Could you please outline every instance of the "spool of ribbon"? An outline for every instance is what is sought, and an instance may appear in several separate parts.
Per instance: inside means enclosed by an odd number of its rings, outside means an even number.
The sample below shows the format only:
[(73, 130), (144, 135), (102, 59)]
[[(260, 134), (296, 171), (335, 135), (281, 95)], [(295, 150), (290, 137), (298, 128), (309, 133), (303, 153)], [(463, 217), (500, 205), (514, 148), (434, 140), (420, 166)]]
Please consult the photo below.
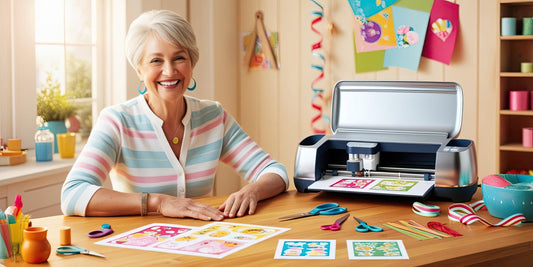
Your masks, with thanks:
[[(316, 16), (311, 22), (311, 29), (314, 33), (318, 34), (320, 38), (317, 42), (313, 43), (311, 47), (312, 56), (318, 58), (322, 63), (322, 65), (316, 64), (311, 64), (312, 68), (317, 70), (320, 72), (318, 76), (312, 80), (311, 87), (313, 92), (313, 96), (311, 102), (312, 109), (316, 110), (317, 114), (312, 117), (311, 122), (311, 126), (313, 133), (326, 134), (325, 125), (329, 124), (329, 117), (323, 113), (323, 104), (324, 100), (323, 95), (325, 89), (317, 88), (317, 83), (324, 78), (324, 69), (323, 65), (325, 62), (325, 57), (316, 50), (322, 49), (322, 44), (323, 38), (322, 34), (315, 28), (315, 24), (321, 22), (323, 17), (323, 7), (319, 3), (314, 0), (310, 1), (320, 8), (320, 11), (312, 11), (310, 15)], [(323, 127), (316, 126), (322, 121)]]
[(524, 215), (520, 213), (513, 214), (495, 224), (490, 223), (485, 219), (477, 215), (476, 212), (480, 209), (485, 206), (484, 202), (485, 201), (481, 200), (476, 202), (469, 205), (460, 203), (453, 204), (449, 206), (448, 217), (451, 220), (455, 221), (460, 222), (467, 225), (478, 221), (488, 226), (511, 226), (519, 224), (526, 219)]
[(414, 202), (412, 206), (412, 208), (413, 212), (419, 215), (429, 217), (434, 217), (439, 215), (440, 213), (440, 207), (438, 206), (425, 204), (418, 202)]

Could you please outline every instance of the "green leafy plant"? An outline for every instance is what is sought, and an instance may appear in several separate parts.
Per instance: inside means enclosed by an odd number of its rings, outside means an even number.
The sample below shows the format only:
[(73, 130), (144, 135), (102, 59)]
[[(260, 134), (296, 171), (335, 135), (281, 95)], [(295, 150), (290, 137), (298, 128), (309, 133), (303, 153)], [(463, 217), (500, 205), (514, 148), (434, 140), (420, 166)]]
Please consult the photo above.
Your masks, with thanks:
[(73, 103), (69, 102), (67, 95), (61, 93), (60, 87), (60, 83), (51, 76), (53, 75), (49, 72), (46, 79), (45, 83), (40, 86), (40, 92), (37, 97), (37, 115), (42, 117), (43, 121), (63, 121), (75, 113), (76, 109)]

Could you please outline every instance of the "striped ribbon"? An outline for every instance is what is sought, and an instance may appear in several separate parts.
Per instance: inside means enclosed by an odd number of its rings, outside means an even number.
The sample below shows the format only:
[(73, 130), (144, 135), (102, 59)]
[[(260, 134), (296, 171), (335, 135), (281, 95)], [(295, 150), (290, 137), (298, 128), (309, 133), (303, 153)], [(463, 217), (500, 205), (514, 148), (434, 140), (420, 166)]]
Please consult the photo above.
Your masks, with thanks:
[[(311, 122), (311, 127), (314, 133), (325, 134), (326, 132), (325, 127), (317, 127), (321, 120), (325, 126), (329, 123), (329, 117), (324, 114), (323, 107), (324, 98), (323, 97), (324, 89), (317, 88), (316, 84), (324, 78), (324, 69), (323, 65), (315, 64), (311, 64), (312, 68), (317, 70), (320, 72), (318, 76), (312, 80), (311, 87), (313, 92), (313, 96), (311, 100), (311, 105), (313, 109), (317, 111), (316, 115), (312, 117)], [(319, 3), (314, 0), (310, 1), (320, 8), (320, 11), (312, 11), (311, 15), (317, 16), (311, 21), (311, 30), (320, 36), (320, 38), (317, 42), (313, 43), (311, 47), (312, 55), (317, 58), (323, 63), (325, 63), (325, 59), (324, 55), (320, 54), (317, 50), (322, 48), (322, 44), (323, 38), (322, 34), (315, 28), (315, 24), (321, 22), (323, 17), (323, 7)]]
[(434, 217), (439, 215), (440, 213), (440, 207), (438, 206), (425, 204), (418, 202), (414, 202), (412, 206), (412, 208), (413, 212), (419, 215), (429, 217)]
[(526, 219), (524, 215), (520, 213), (513, 214), (499, 222), (495, 224), (489, 222), (476, 214), (478, 210), (485, 206), (484, 202), (485, 201), (481, 200), (476, 202), (469, 205), (460, 203), (453, 204), (449, 206), (448, 217), (451, 220), (455, 221), (460, 222), (467, 225), (472, 223), (478, 221), (488, 226), (511, 226), (519, 224)]

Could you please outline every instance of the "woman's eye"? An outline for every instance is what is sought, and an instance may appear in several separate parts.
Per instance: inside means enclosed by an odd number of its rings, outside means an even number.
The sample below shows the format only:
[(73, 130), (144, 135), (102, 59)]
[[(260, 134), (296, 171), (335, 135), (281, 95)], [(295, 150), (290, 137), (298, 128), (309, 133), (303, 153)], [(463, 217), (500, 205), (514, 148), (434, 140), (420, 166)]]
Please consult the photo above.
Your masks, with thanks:
[(152, 63), (159, 63), (162, 61), (158, 59), (153, 59), (149, 62)]

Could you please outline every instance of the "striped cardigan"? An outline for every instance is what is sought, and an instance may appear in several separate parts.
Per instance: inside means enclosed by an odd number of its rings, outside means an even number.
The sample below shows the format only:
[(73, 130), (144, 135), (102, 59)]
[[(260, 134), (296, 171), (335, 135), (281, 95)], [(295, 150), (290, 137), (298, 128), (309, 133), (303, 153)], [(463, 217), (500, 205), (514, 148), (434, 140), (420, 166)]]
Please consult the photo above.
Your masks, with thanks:
[(142, 95), (121, 104), (103, 109), (86, 144), (64, 182), (61, 195), (61, 207), (64, 214), (84, 216), (86, 208), (93, 194), (101, 187), (106, 179), (110, 179), (114, 190), (124, 192), (140, 192), (163, 193), (179, 197), (195, 197), (208, 194), (212, 191), (217, 164), (220, 160), (232, 167), (248, 182), (255, 182), (263, 173), (276, 173), (282, 177), (287, 188), (289, 184), (285, 168), (267, 154), (247, 135), (230, 114), (226, 112), (218, 102), (197, 99), (186, 95), (187, 111), (182, 121), (185, 127), (179, 160), (175, 155), (165, 137), (162, 127), (163, 121), (152, 112)]

